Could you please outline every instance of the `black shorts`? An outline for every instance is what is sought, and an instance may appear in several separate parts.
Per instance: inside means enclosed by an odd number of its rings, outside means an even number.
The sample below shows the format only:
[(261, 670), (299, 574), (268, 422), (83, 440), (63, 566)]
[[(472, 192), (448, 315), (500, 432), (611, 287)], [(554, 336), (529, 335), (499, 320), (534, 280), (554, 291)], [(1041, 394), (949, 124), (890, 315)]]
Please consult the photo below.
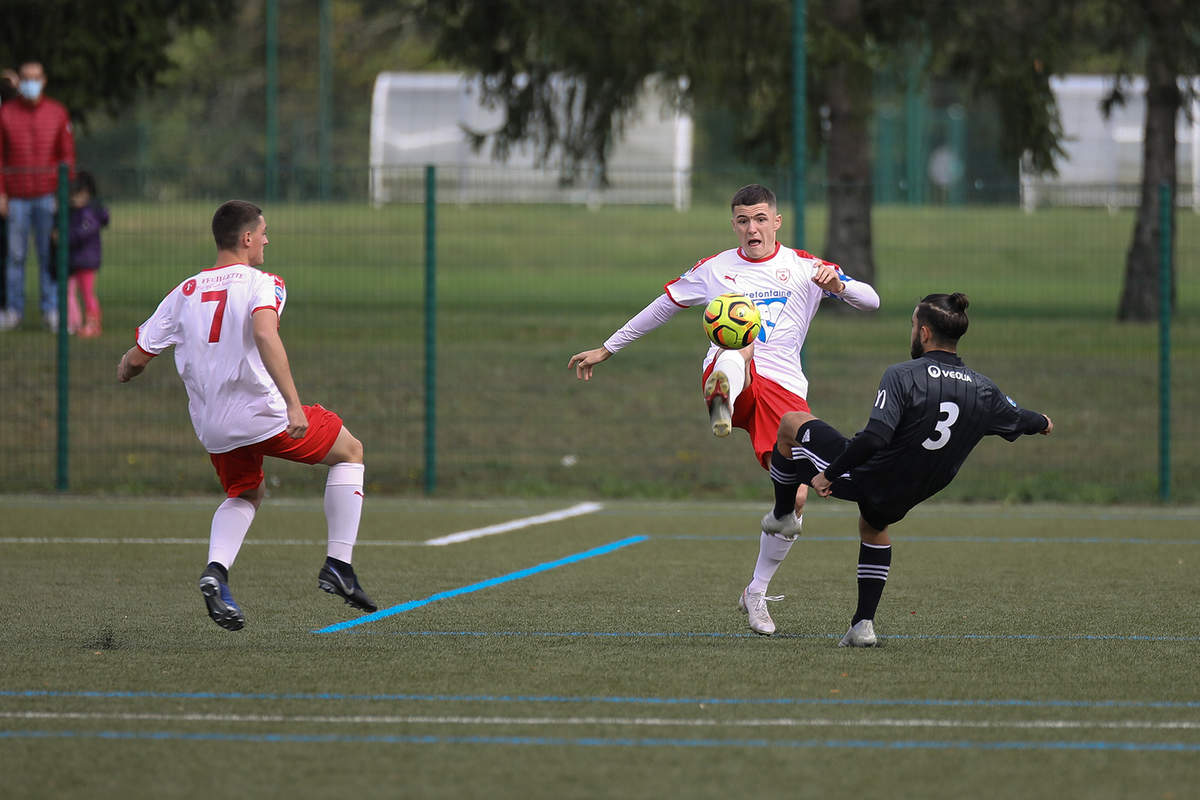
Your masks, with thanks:
[[(799, 427), (792, 455), (796, 461), (801, 482), (810, 485), (814, 476), (822, 471), (847, 448), (850, 440), (823, 420), (814, 419)], [(832, 478), (832, 497), (857, 503), (863, 519), (875, 530), (881, 531), (902, 519), (913, 506), (883, 503), (869, 497), (869, 488), (855, 483), (849, 474)]]

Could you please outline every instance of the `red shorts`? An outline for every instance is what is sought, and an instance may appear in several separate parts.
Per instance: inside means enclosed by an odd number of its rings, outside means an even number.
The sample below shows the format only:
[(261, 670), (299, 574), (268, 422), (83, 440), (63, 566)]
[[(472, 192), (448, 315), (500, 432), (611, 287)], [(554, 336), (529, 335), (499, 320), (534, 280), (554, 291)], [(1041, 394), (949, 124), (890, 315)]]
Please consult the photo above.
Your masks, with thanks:
[[(811, 412), (806, 400), (771, 380), (758, 375), (753, 360), (750, 360), (750, 380), (735, 402), (731, 419), (732, 425), (748, 432), (757, 459), (764, 469), (769, 469), (771, 453), (777, 440), (779, 425), (784, 414), (793, 411)], [(705, 368), (701, 380), (701, 386), (712, 372), (714, 361)]]
[(318, 463), (327, 456), (343, 426), (343, 421), (339, 416), (317, 404), (302, 407), (310, 425), (303, 439), (293, 439), (284, 431), (266, 440), (224, 453), (209, 455), (228, 497), (235, 497), (254, 490), (260, 485), (264, 477), (262, 466), (264, 455), (312, 465)]

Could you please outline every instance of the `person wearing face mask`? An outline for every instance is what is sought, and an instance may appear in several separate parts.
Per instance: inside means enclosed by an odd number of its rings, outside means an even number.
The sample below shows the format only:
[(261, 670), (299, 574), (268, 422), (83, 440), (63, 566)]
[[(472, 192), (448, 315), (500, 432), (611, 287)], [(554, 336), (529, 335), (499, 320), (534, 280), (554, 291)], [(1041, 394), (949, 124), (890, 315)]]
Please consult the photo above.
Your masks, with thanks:
[(25, 309), (24, 272), (29, 240), (32, 233), (40, 269), (40, 306), (43, 322), (54, 332), (58, 327), (57, 288), (54, 267), (50, 262), (50, 244), (55, 210), (58, 163), (66, 162), (74, 174), (75, 150), (68, 112), (63, 105), (44, 95), (46, 76), (41, 62), (29, 61), (19, 66), (18, 97), (0, 105), (0, 215), (7, 220), (6, 303), (0, 314), (0, 331), (14, 329), (21, 324)]

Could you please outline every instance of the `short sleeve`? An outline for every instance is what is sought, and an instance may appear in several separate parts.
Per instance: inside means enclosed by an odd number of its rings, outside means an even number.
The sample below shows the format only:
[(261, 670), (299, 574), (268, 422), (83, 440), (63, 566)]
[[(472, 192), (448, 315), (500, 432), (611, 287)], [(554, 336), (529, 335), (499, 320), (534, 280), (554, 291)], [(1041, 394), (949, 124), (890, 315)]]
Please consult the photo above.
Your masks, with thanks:
[(263, 273), (255, 283), (254, 294), (251, 301), (251, 313), (267, 308), (273, 309), (282, 317), (283, 308), (286, 302), (286, 286), (284, 281), (281, 277), (268, 273)]
[(182, 294), (189, 294), (195, 291), (195, 281), (190, 279), (175, 289), (163, 299), (151, 317), (138, 327), (136, 335), (136, 343), (139, 348), (150, 355), (157, 355), (166, 349), (179, 343), (179, 304)]

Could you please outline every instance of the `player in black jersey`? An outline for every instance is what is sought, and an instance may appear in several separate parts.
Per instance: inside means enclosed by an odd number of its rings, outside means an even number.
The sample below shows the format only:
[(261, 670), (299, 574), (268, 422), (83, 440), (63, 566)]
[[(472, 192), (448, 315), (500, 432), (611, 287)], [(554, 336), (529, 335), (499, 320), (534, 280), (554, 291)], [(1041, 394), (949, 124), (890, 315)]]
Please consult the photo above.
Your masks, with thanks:
[(782, 418), (770, 470), (777, 501), (770, 515), (778, 519), (793, 510), (796, 487), (803, 483), (811, 485), (818, 494), (856, 502), (860, 511), (859, 531), (861, 540), (858, 567), (858, 605), (849, 630), (838, 646), (876, 646), (873, 619), (891, 566), (891, 545), (887, 527), (903, 518), (911, 509), (949, 484), (972, 449), (985, 435), (994, 434), (1013, 442), (1023, 434), (1050, 434), (1054, 427), (1048, 416), (1021, 408), (988, 378), (966, 366), (956, 353), (958, 339), (968, 330), (968, 298), (960, 293), (927, 295), (917, 306), (912, 316), (911, 360), (889, 366), (883, 375), (866, 427), (850, 440), (823, 421), (805, 412), (791, 412)]

